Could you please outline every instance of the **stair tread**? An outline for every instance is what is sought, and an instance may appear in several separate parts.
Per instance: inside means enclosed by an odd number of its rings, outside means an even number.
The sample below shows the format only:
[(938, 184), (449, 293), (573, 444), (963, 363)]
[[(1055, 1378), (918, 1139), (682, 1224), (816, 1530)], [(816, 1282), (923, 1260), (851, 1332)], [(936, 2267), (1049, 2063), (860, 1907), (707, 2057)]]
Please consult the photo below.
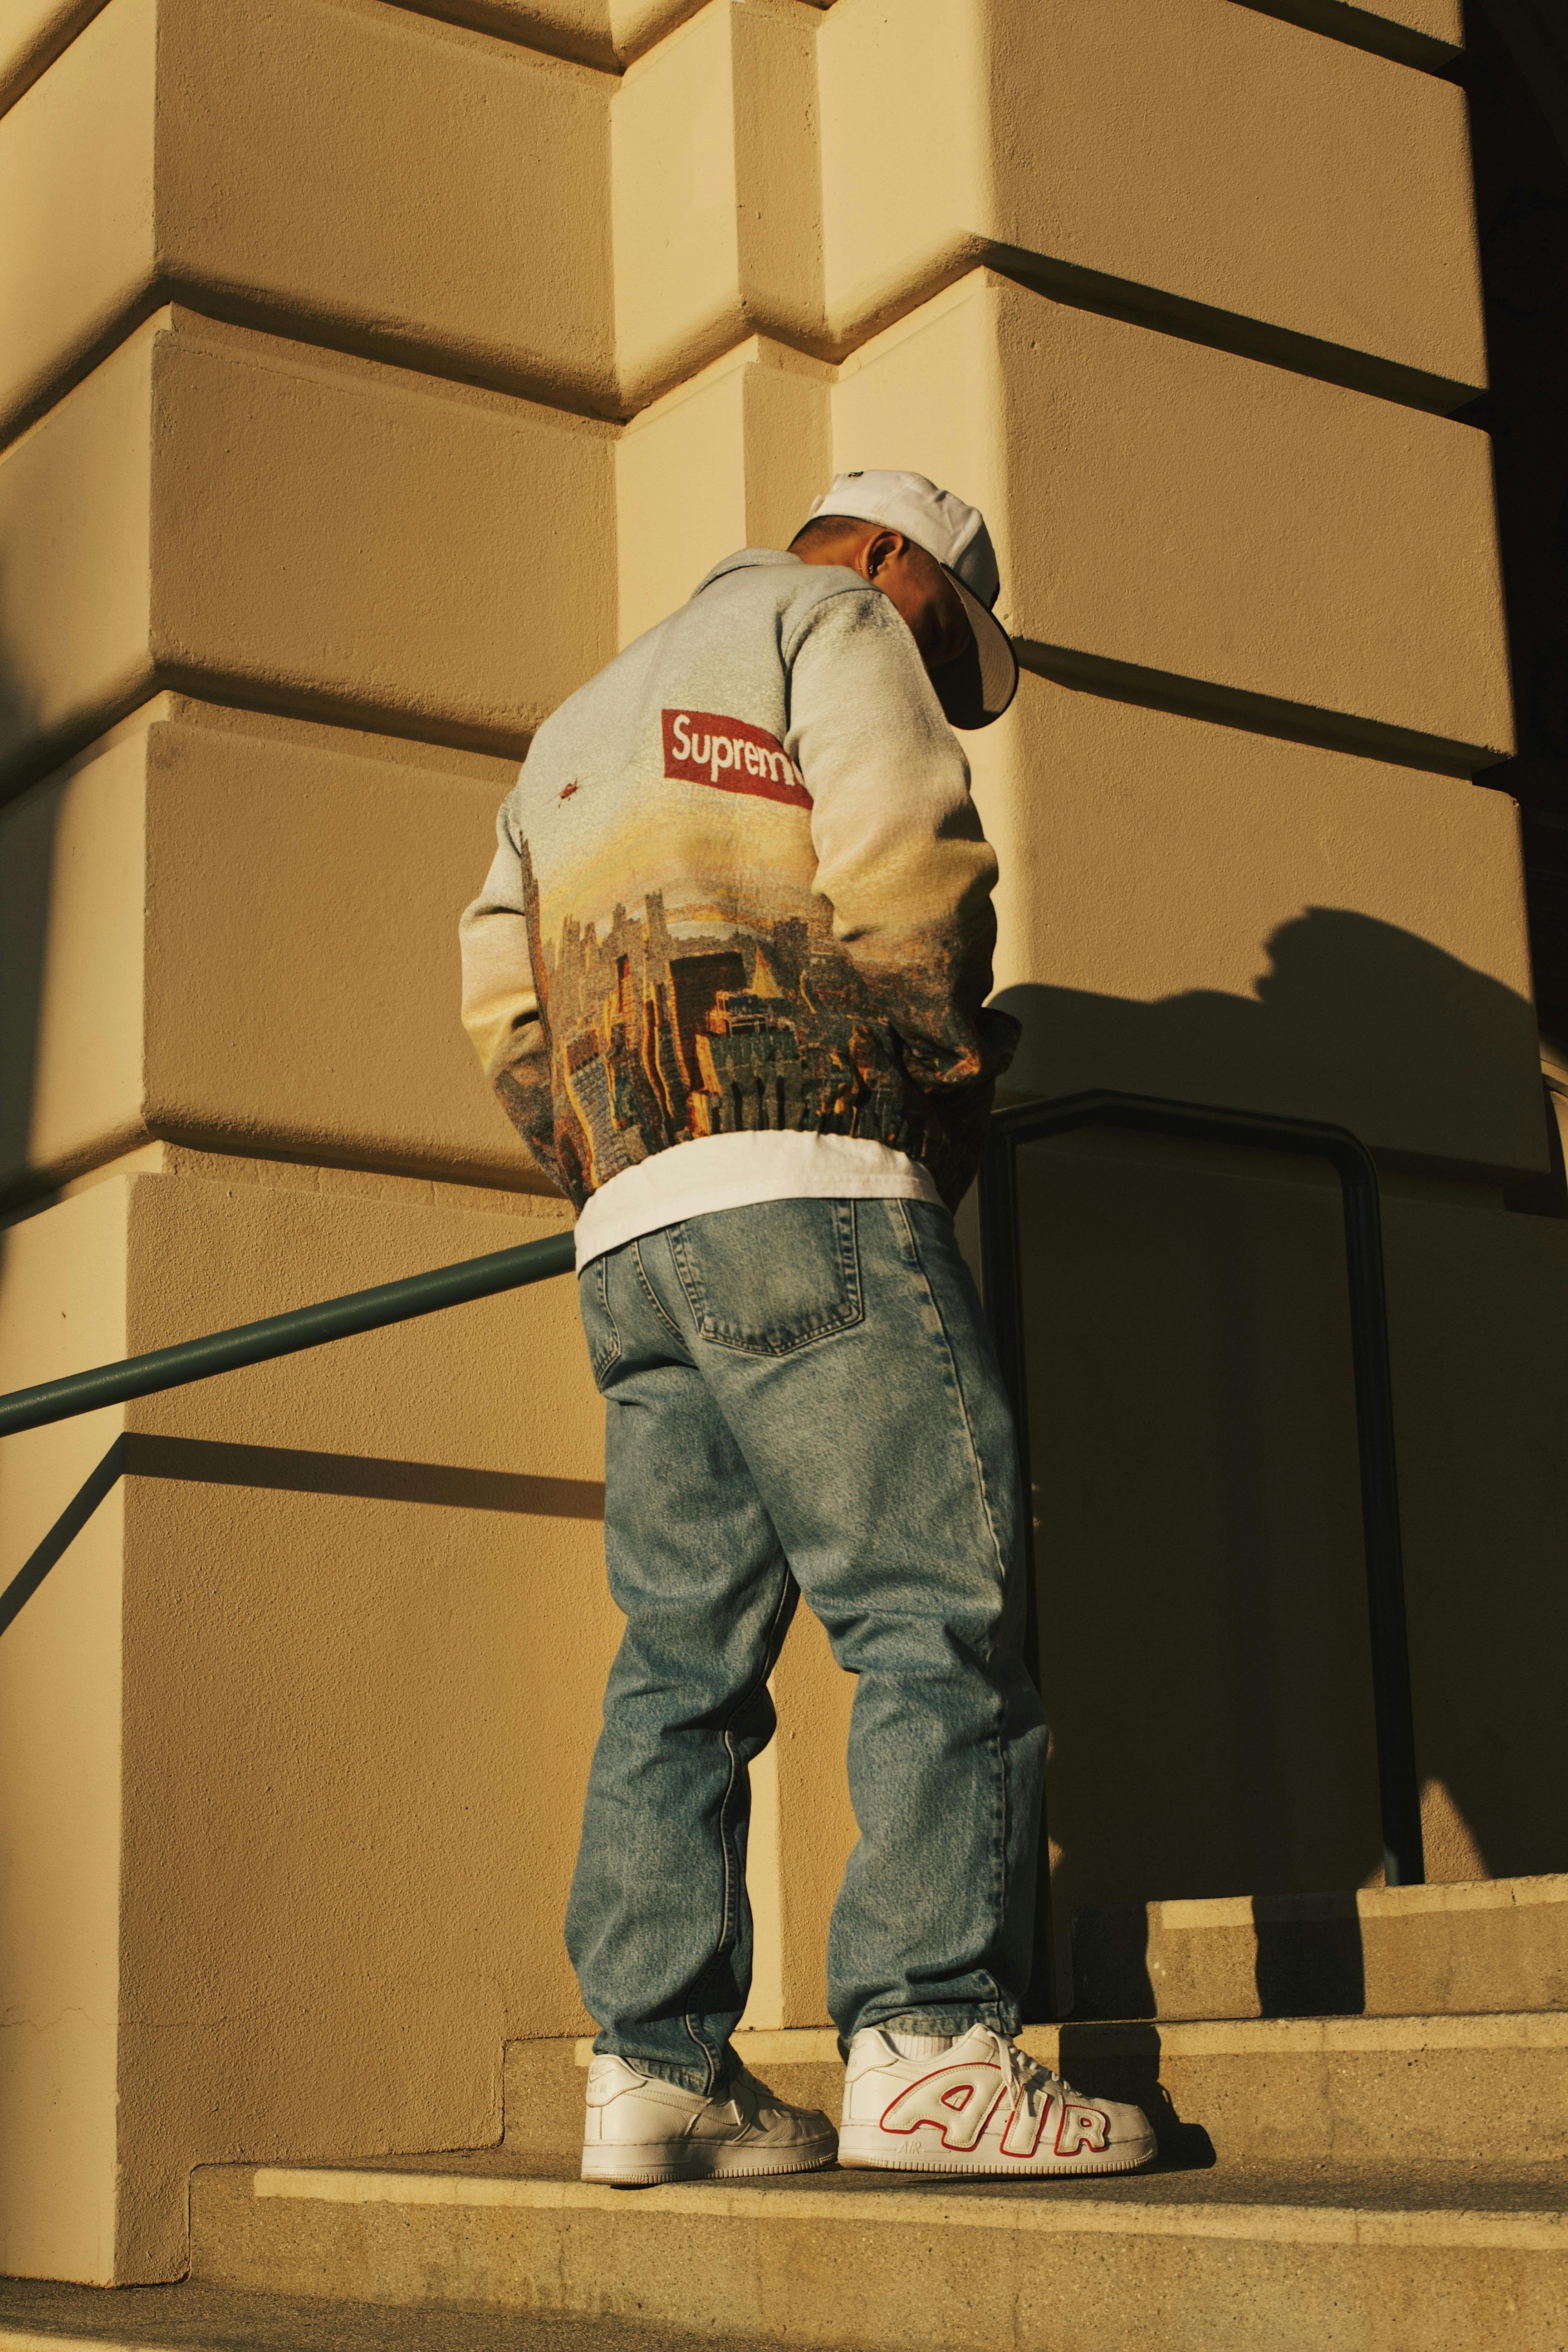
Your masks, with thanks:
[[(614, 2312), (702, 2332), (710, 2347), (834, 2346), (840, 2352), (1047, 2352), (1062, 2342), (1062, 2308), (1072, 2311), (1071, 2336), (1166, 2352), (1251, 2352), (1258, 2343), (1319, 2342), (1346, 2352), (1407, 2352), (1412, 2343), (1481, 2340), (1453, 2329), (1454, 2313), (1505, 2310), (1518, 2352), (1563, 2352), (1562, 2307), (1568, 2273), (1568, 2159), (1283, 2164), (1229, 2159), (1097, 2179), (984, 2179), (855, 2171), (622, 2189), (582, 2182), (571, 2163), (543, 2161), (503, 2147), (467, 2155), (406, 2156), (368, 2162), (204, 2168), (192, 2177), (194, 2271), (213, 2283), (430, 2306), (482, 2301), (521, 2316), (542, 2294), (584, 2313)], [(1260, 2312), (1280, 2325), (1259, 2335)]]
[[(1172, 2055), (1341, 2053), (1348, 2055), (1391, 2051), (1548, 2049), (1568, 2048), (1568, 2010), (1484, 2011), (1367, 2015), (1352, 2011), (1239, 2018), (1069, 2017), (1053, 2024), (1024, 2026), (1018, 2037), (1021, 2046), (1046, 2063), (1066, 2065), (1100, 2054), (1163, 2052)], [(749, 2066), (764, 2070), (805, 2063), (837, 2065), (837, 2038), (830, 2030), (794, 2029), (736, 2034), (733, 2047)], [(576, 2063), (585, 2069), (593, 2045), (584, 2038), (575, 2045)]]
[[(828, 2220), (902, 2220), (904, 2200), (918, 2199), (931, 2218), (963, 2218), (963, 2208), (1008, 2206), (1007, 2223), (1071, 2228), (1074, 2210), (1082, 2206), (1121, 2208), (1130, 2228), (1146, 2211), (1152, 2226), (1167, 2228), (1182, 2209), (1252, 2216), (1267, 2234), (1268, 2214), (1315, 2212), (1323, 2218), (1510, 2216), (1555, 2225), (1568, 2210), (1568, 2161), (1505, 2164), (1494, 2160), (1277, 2164), (1233, 2161), (1195, 2166), (1163, 2162), (1144, 2172), (1085, 2179), (995, 2179), (960, 2180), (948, 2176), (838, 2169), (773, 2179), (676, 2184), (629, 2191), (583, 2183), (571, 2161), (520, 2156), (503, 2147), (468, 2153), (390, 2156), (353, 2162), (231, 2168), (253, 2174), (257, 2196), (338, 2203), (550, 2205), (639, 2211), (675, 2210), (753, 2215), (815, 2210)], [(998, 2221), (995, 2211), (972, 2219)]]
[[(192, 2282), (153, 2287), (102, 2288), (0, 2278), (0, 2352), (66, 2352), (88, 2345), (100, 2352), (725, 2352), (710, 2331), (700, 2335), (604, 2314), (462, 2307), (439, 2304), (396, 2305), (209, 2286)], [(766, 2338), (747, 2337), (746, 2352), (770, 2352)]]

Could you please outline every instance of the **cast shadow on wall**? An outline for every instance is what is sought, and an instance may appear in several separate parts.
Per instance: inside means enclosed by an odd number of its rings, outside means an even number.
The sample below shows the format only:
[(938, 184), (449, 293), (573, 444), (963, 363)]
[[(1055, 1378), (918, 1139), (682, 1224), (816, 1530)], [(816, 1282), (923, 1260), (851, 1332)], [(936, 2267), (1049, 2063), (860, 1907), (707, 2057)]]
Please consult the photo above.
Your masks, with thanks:
[[(0, 818), (5, 822), (5, 887), (0, 907), (0, 1202), (14, 1171), (25, 1165), (31, 1126), (43, 1008), (48, 919), (55, 860), (55, 831), (58, 804), (52, 796), (36, 796), (36, 804), (18, 810), (10, 791), (0, 785)], [(26, 740), (34, 714), (34, 697), (8, 657), (5, 631), (0, 626), (0, 741)], [(0, 570), (0, 614), (4, 614), (5, 581)]]
[[(1100, 1133), (1032, 1148), (1020, 1165), (1044, 1683), (1053, 1732), (1049, 1809), (1058, 1911), (1115, 1906), (1122, 1921), (1116, 2014), (1153, 2012), (1125, 1908), (1157, 1899), (1244, 1895), (1258, 1897), (1258, 1992), (1267, 2013), (1361, 2006), (1359, 1936), (1351, 1893), (1381, 1867), (1340, 1191), (1321, 1163), (1226, 1155)], [(1500, 1184), (1444, 1182), (1435, 1156), (1426, 1174), (1384, 1175), (1384, 1226), (1418, 1750), (1429, 1806), (1429, 1874), (1448, 1879), (1568, 1868), (1568, 1810), (1553, 1753), (1557, 1659), (1568, 1636), (1568, 1592), (1556, 1524), (1568, 1459), (1568, 1220), (1505, 1210)], [(1510, 990), (1412, 935), (1353, 912), (1314, 908), (1275, 933), (1255, 998), (1199, 992), (1145, 1004), (1038, 984), (1008, 989), (997, 1000), (1024, 1023), (1019, 1092), (1055, 1097), (1094, 1086), (1334, 1119), (1397, 1151), (1406, 1137), (1528, 1133), (1544, 1117), (1531, 1007)], [(1339, 1903), (1306, 1940), (1275, 1912), (1279, 1898), (1338, 1891)], [(1561, 1207), (1548, 1181), (1529, 1193), (1531, 1208)]]
[(1534, 1016), (1528, 1001), (1415, 935), (1354, 911), (1313, 908), (1276, 929), (1265, 947), (1270, 968), (1256, 981), (1253, 997), (1206, 990), (1143, 1003), (1031, 984), (1005, 991), (996, 999), (1025, 1024), (1025, 1040), (1005, 1085), (1037, 1095), (1096, 1084), (1336, 1120), (1385, 1149), (1397, 1134), (1402, 1149), (1460, 1159), (1493, 1156), (1450, 1150), (1456, 1133), (1522, 1139), (1542, 1116)]

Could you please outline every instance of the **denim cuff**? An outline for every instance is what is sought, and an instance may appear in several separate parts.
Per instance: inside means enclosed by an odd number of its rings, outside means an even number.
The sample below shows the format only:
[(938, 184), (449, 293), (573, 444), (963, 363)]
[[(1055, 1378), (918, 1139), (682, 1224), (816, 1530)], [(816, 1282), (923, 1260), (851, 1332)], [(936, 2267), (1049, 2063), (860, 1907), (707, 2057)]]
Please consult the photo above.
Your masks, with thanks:
[(727, 2086), (741, 2070), (741, 2063), (728, 2048), (721, 2055), (710, 2083), (706, 2069), (677, 2065), (629, 2049), (617, 2048), (602, 2053), (597, 2040), (595, 2044), (595, 2054), (614, 2054), (646, 2075), (664, 2081), (704, 2097), (723, 2097)]
[(882, 2015), (863, 2016), (852, 2030), (850, 2037), (840, 2036), (840, 2045), (846, 2052), (852, 2032), (868, 2029), (927, 2035), (950, 2035), (958, 2040), (978, 2025), (1008, 2040), (1019, 2031), (1020, 2012), (1016, 2005), (971, 2006), (900, 2011)]

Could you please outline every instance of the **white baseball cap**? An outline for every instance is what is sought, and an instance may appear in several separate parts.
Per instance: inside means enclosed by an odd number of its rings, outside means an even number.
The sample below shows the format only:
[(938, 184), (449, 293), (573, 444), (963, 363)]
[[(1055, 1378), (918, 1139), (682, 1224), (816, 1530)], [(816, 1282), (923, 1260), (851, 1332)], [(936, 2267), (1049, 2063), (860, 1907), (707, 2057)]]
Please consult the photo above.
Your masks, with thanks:
[(953, 723), (974, 728), (988, 724), (1006, 709), (1017, 688), (1018, 667), (1012, 642), (992, 612), (999, 592), (999, 572), (992, 540), (981, 512), (916, 472), (867, 469), (840, 475), (813, 506), (808, 520), (841, 516), (897, 530), (932, 556), (953, 582), (971, 624), (979, 659), (979, 715), (954, 719)]

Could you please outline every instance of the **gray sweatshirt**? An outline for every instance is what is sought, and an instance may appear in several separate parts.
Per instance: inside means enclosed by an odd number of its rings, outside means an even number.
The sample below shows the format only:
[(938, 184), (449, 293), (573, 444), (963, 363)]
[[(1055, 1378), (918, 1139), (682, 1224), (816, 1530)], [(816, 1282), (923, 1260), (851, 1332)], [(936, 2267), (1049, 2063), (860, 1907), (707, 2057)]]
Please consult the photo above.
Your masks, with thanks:
[(984, 1003), (991, 984), (995, 862), (970, 796), (967, 762), (935, 697), (910, 630), (889, 599), (853, 572), (768, 550), (745, 550), (715, 567), (688, 604), (619, 655), (543, 724), (498, 819), (498, 849), (482, 892), (462, 916), (463, 1016), (489, 1077), (541, 1170), (578, 1208), (617, 1176), (700, 1138), (770, 1133), (861, 1138), (923, 1164), (951, 1206), (974, 1176), (995, 1076), (1011, 1059), (1017, 1024)]

